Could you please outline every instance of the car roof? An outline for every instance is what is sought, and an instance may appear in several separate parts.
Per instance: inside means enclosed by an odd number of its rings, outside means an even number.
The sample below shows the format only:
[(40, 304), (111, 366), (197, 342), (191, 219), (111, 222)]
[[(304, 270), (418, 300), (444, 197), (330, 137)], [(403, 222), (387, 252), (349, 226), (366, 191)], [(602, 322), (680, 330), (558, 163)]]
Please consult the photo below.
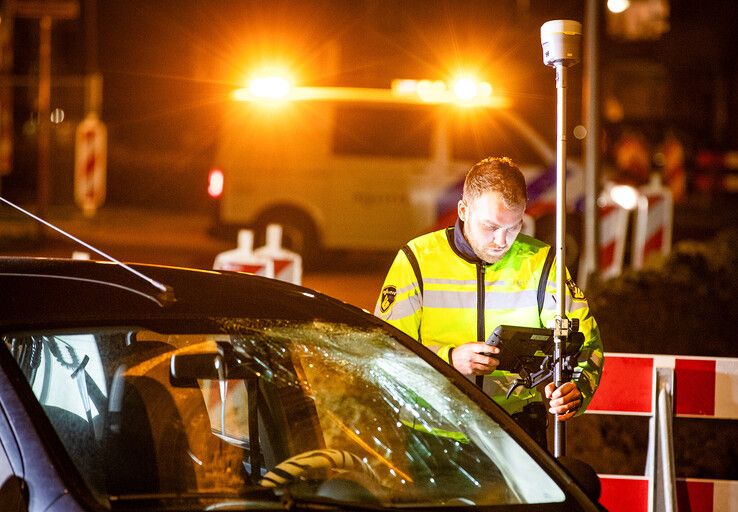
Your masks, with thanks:
[(169, 288), (166, 294), (143, 278), (121, 265), (111, 262), (40, 258), (14, 258), (0, 257), (0, 287), (3, 291), (4, 304), (0, 314), (0, 328), (23, 328), (48, 326), (101, 325), (115, 323), (146, 323), (150, 322), (234, 317), (306, 321), (321, 320), (370, 327), (374, 326), (386, 328), (386, 324), (365, 311), (309, 289), (276, 280), (236, 272), (190, 269), (154, 265), (130, 264), (131, 268)]

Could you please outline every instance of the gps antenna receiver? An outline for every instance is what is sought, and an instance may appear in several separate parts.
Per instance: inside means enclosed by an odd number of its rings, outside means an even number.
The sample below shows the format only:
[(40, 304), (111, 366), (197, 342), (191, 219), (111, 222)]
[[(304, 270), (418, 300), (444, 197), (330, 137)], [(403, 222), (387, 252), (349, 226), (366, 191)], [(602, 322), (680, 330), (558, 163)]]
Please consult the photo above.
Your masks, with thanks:
[(555, 20), (544, 23), (541, 27), (541, 40), (543, 52), (543, 61), (546, 66), (555, 66), (558, 62), (567, 67), (574, 65), (580, 60), (580, 44), (582, 32), (582, 28), (579, 22), (571, 20)]

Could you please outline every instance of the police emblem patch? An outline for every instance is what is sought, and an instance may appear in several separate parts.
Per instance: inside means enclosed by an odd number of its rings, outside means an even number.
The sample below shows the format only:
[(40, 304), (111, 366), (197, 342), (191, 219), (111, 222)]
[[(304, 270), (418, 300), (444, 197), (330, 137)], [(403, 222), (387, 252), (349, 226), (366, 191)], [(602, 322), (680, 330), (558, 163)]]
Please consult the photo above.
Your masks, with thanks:
[(385, 314), (391, 307), (395, 300), (397, 293), (397, 288), (393, 285), (388, 285), (383, 288), (381, 292), (381, 298), (380, 311)]
[(578, 301), (585, 301), (586, 299), (584, 294), (582, 290), (575, 283), (572, 278), (566, 279), (566, 285), (571, 295), (573, 300)]

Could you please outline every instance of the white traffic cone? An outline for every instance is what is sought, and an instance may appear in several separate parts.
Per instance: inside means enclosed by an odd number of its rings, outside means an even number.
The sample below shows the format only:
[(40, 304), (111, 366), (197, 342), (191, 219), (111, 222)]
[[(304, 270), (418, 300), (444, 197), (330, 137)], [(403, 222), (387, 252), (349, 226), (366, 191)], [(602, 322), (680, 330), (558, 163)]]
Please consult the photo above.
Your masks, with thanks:
[(254, 250), (254, 254), (263, 258), (268, 258), (272, 260), (274, 264), (274, 277), (277, 279), (299, 285), (301, 284), (302, 276), (302, 259), (300, 255), (281, 246), (282, 238), (282, 226), (278, 224), (269, 224), (266, 229), (266, 244), (263, 246)]
[(253, 250), (253, 244), (254, 236), (252, 231), (243, 229), (238, 232), (238, 243), (237, 248), (223, 252), (217, 255), (213, 264), (213, 268), (217, 270), (226, 270), (244, 272), (271, 278), (275, 277), (274, 270), (274, 262), (269, 258), (256, 255)]

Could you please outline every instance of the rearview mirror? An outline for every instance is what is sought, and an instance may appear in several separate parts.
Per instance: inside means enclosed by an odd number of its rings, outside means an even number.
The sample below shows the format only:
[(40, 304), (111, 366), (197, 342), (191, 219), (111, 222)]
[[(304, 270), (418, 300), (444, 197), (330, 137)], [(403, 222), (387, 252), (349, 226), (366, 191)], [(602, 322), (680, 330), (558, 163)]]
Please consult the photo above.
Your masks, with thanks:
[(232, 347), (226, 343), (218, 343), (219, 350), (215, 352), (183, 353), (173, 354), (170, 359), (170, 383), (175, 387), (198, 387), (197, 380), (242, 380), (259, 377), (259, 367), (252, 359), (242, 360), (233, 352)]

